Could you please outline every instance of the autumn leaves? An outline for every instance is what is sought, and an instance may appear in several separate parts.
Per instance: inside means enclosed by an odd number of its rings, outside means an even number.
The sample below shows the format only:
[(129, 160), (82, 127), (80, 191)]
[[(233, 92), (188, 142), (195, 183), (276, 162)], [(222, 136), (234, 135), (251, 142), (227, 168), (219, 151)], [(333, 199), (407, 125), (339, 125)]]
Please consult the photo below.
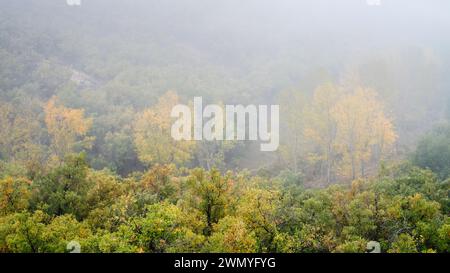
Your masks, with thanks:
[[(384, 112), (383, 104), (375, 91), (367, 88), (357, 86), (349, 90), (329, 83), (318, 86), (311, 96), (295, 91), (284, 92), (279, 96), (281, 131), (281, 147), (278, 153), (283, 164), (295, 172), (312, 173), (312, 180), (322, 180), (328, 184), (340, 179), (353, 179), (366, 176), (379, 166), (380, 162), (392, 153), (392, 149), (397, 137), (392, 120)], [(185, 140), (181, 141), (174, 140), (171, 136), (172, 119), (171, 114), (173, 107), (179, 104), (180, 100), (175, 92), (170, 91), (160, 97), (155, 105), (136, 114), (132, 127), (133, 141), (139, 160), (147, 165), (175, 163), (181, 165), (187, 163), (195, 157), (199, 148), (199, 142)], [(71, 109), (58, 104), (55, 96), (45, 105), (45, 121), (51, 140), (51, 149), (55, 158), (63, 159), (64, 155), (81, 149), (90, 148), (94, 139), (86, 136), (93, 122), (92, 118), (86, 118), (82, 109)], [(223, 156), (223, 151), (216, 154)], [(217, 161), (211, 158), (211, 162)]]
[(85, 117), (84, 110), (80, 109), (71, 109), (57, 103), (57, 97), (52, 97), (44, 107), (45, 117), (45, 122), (48, 132), (51, 137), (51, 149), (53, 156), (53, 160), (60, 160), (64, 159), (64, 156), (75, 151), (76, 148), (90, 148), (94, 139), (95, 138), (86, 136), (93, 123), (93, 119)]
[(357, 87), (349, 91), (330, 83), (319, 86), (315, 91), (309, 103), (307, 97), (291, 91), (287, 92), (280, 97), (280, 105), (286, 105), (282, 111), (281, 118), (284, 122), (285, 132), (281, 155), (282, 159), (296, 172), (300, 171), (302, 164), (307, 164), (318, 173), (322, 180), (328, 184), (340, 177), (355, 178), (366, 175), (368, 168), (378, 165), (383, 158), (390, 153), (393, 145), (397, 138), (392, 121), (384, 113), (383, 105), (377, 96), (376, 92), (367, 88)]
[(153, 164), (160, 163), (164, 164), (175, 163), (181, 163), (185, 162), (191, 158), (191, 154), (195, 145), (195, 141), (177, 141), (172, 138), (170, 132), (172, 124), (172, 120), (170, 114), (174, 106), (178, 104), (179, 98), (175, 92), (167, 92), (164, 96), (160, 97), (157, 104), (153, 107), (145, 110), (137, 115), (134, 125), (134, 141), (139, 159), (146, 164)]

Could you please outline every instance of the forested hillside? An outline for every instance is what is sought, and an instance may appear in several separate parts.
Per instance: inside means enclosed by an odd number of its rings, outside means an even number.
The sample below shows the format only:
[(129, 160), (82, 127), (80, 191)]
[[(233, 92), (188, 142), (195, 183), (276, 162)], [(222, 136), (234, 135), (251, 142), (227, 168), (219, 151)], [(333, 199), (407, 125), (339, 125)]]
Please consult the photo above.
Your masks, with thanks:
[[(441, 33), (450, 33), (449, 4), (431, 6), (419, 1), (403, 7), (400, 0), (376, 10), (356, 0), (352, 9), (332, 1), (321, 0), (314, 3), (250, 1), (111, 1), (101, 0), (83, 1), (81, 6), (68, 6), (65, 1), (36, 0), (0, 1), (0, 252), (66, 252), (69, 241), (79, 241), (83, 252), (365, 252), (368, 241), (380, 241), (382, 252), (450, 252), (450, 77), (450, 37)], [(274, 152), (261, 152), (256, 141), (176, 141), (170, 136), (172, 107), (181, 103), (189, 105), (199, 95), (207, 103), (280, 105), (280, 148)]]

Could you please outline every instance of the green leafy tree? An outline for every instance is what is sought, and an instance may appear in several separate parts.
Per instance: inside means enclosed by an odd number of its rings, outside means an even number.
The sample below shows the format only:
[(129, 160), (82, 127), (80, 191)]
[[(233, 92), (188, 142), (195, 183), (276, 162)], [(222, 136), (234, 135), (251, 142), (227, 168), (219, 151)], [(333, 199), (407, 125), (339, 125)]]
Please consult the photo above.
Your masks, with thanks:
[(193, 207), (199, 210), (203, 215), (206, 225), (204, 232), (205, 235), (210, 235), (213, 229), (213, 225), (217, 223), (223, 216), (224, 218), (229, 197), (229, 193), (232, 181), (230, 175), (222, 176), (219, 171), (214, 169), (209, 172), (202, 169), (194, 169), (191, 174), (188, 180), (188, 183), (192, 189), (191, 200)]
[(84, 154), (68, 156), (63, 164), (53, 170), (49, 174), (38, 179), (33, 183), (34, 191), (32, 200), (34, 207), (43, 209), (49, 214), (54, 215), (73, 214), (79, 219), (83, 219), (87, 214), (87, 193), (90, 186), (86, 178), (88, 168)]
[(185, 237), (192, 238), (194, 243), (198, 241), (193, 234), (186, 225), (184, 213), (177, 206), (167, 203), (158, 203), (147, 207), (148, 212), (145, 217), (136, 219), (131, 223), (135, 234), (137, 234), (136, 242), (138, 245), (141, 251), (157, 253), (168, 252), (171, 248), (181, 252), (187, 251), (179, 248), (183, 245), (182, 241), (186, 242)]
[(450, 177), (450, 124), (442, 124), (444, 125), (437, 126), (431, 133), (424, 137), (419, 143), (417, 147), (416, 151), (413, 156), (413, 163), (423, 168), (429, 168), (438, 175), (440, 179), (444, 180)]
[(222, 253), (253, 253), (256, 249), (256, 239), (253, 232), (247, 228), (246, 224), (240, 217), (227, 216), (223, 218), (216, 224), (214, 226), (212, 235), (208, 239), (208, 243), (205, 249), (207, 252)]

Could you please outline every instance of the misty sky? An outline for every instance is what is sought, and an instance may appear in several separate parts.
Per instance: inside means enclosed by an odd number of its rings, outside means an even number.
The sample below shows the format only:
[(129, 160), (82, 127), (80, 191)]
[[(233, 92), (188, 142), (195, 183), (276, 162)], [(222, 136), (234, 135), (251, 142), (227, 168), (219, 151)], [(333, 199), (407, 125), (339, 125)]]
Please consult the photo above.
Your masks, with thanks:
[(150, 35), (158, 35), (160, 42), (174, 41), (190, 43), (201, 49), (218, 50), (239, 50), (248, 48), (274, 51), (281, 48), (321, 42), (321, 46), (327, 48), (340, 47), (357, 49), (363, 47), (394, 44), (411, 44), (433, 46), (448, 45), (450, 38), (450, 2), (445, 0), (381, 0), (381, 6), (370, 6), (363, 0), (317, 0), (311, 1), (279, 0), (226, 0), (211, 1), (203, 0), (167, 0), (163, 1), (145, 0), (83, 0), (81, 7), (68, 7), (65, 0), (21, 0), (13, 1), (1, 0), (2, 13), (10, 14), (14, 13), (29, 14), (29, 21), (22, 22), (24, 26), (36, 23), (36, 16), (41, 16), (47, 20), (39, 23), (43, 29), (51, 29), (58, 26), (51, 23), (65, 17), (67, 25), (63, 26), (69, 34), (72, 28), (86, 28), (106, 36), (118, 31), (126, 33), (129, 38), (142, 39)]

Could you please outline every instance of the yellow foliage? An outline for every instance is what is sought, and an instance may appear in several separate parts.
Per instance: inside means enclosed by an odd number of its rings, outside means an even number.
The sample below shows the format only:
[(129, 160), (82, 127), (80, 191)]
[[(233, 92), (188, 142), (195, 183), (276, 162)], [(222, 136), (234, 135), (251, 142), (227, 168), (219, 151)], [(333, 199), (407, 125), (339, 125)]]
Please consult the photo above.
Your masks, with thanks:
[(57, 105), (57, 97), (52, 97), (44, 107), (45, 117), (45, 122), (49, 133), (52, 138), (52, 146), (54, 155), (61, 159), (68, 153), (73, 152), (75, 145), (80, 144), (85, 148), (89, 148), (93, 138), (84, 138), (91, 127), (93, 122), (92, 118), (85, 118), (83, 109), (72, 109)]
[(173, 107), (178, 104), (179, 98), (175, 92), (169, 91), (159, 99), (157, 104), (153, 107), (146, 110), (138, 114), (134, 124), (134, 141), (139, 158), (143, 162), (149, 164), (159, 163), (163, 164), (172, 163), (181, 163), (191, 159), (191, 154), (195, 144), (193, 141), (175, 141), (171, 136), (171, 127), (172, 121), (170, 113)]
[(27, 179), (7, 177), (7, 178), (0, 180), (0, 216), (10, 213), (20, 211), (28, 208), (28, 200), (31, 194), (29, 188), (31, 181), (27, 180)]
[(337, 124), (337, 140), (338, 146), (343, 157), (343, 163), (340, 167), (347, 175), (351, 171), (351, 178), (357, 178), (358, 169), (363, 177), (365, 174), (365, 164), (372, 159), (378, 162), (386, 151), (397, 139), (391, 120), (385, 116), (381, 102), (377, 98), (377, 94), (372, 90), (359, 87), (354, 93), (348, 94), (338, 101), (333, 109), (332, 114)]

